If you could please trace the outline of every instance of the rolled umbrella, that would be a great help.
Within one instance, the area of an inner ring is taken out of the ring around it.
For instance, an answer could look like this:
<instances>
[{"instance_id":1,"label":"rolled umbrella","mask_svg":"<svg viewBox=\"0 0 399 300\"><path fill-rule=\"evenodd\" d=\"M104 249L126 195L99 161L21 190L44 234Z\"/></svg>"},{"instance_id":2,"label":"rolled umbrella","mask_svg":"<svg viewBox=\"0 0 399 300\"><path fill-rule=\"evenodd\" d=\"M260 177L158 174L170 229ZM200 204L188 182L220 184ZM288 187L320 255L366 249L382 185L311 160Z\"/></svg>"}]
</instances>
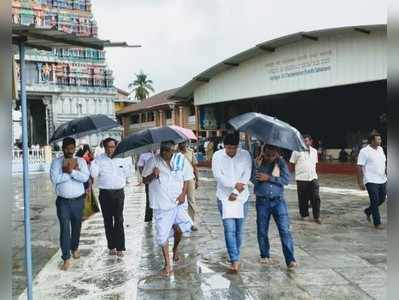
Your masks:
<instances>
[{"instance_id":1,"label":"rolled umbrella","mask_svg":"<svg viewBox=\"0 0 399 300\"><path fill-rule=\"evenodd\" d=\"M232 126L235 129L239 131L246 132L267 144L293 151L303 151L307 149L306 145L304 143L301 133L294 127L276 118L263 114L251 112L252 113L246 113L233 118L228 121Z\"/></svg>"},{"instance_id":2,"label":"rolled umbrella","mask_svg":"<svg viewBox=\"0 0 399 300\"><path fill-rule=\"evenodd\" d=\"M113 157L127 157L134 153L138 153L153 149L159 147L162 142L171 141L179 143L189 139L180 132L170 127L156 127L142 130L136 133L134 133L123 139L117 146L114 153Z\"/></svg>"},{"instance_id":3,"label":"rolled umbrella","mask_svg":"<svg viewBox=\"0 0 399 300\"><path fill-rule=\"evenodd\" d=\"M103 114L97 114L95 115L91 115L74 119L61 125L57 128L52 136L49 141L50 143L59 141L66 137L73 137L77 138L99 132L105 131L110 129L115 128L120 126L116 121Z\"/></svg>"},{"instance_id":4,"label":"rolled umbrella","mask_svg":"<svg viewBox=\"0 0 399 300\"><path fill-rule=\"evenodd\" d=\"M187 139L193 140L197 141L197 137L196 136L191 129L189 129L174 125L171 125L167 127L169 127L181 133L185 136L187 137Z\"/></svg>"}]
</instances>

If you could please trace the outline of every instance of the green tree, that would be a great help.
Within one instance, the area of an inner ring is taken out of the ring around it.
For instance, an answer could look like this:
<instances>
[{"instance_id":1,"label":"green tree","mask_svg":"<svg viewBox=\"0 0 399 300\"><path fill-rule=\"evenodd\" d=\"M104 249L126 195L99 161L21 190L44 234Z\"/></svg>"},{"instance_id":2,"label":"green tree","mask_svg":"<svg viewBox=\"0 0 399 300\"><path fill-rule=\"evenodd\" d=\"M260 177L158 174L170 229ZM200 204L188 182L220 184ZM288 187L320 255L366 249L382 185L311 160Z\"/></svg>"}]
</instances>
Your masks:
<instances>
[{"instance_id":1,"label":"green tree","mask_svg":"<svg viewBox=\"0 0 399 300\"><path fill-rule=\"evenodd\" d=\"M147 74L143 73L141 70L139 74L135 74L136 76L135 80L128 85L130 86L128 86L132 93L134 92L135 98L136 99L141 101L149 97L150 91L154 92L155 91L152 85L153 84L152 80L149 79Z\"/></svg>"}]
</instances>

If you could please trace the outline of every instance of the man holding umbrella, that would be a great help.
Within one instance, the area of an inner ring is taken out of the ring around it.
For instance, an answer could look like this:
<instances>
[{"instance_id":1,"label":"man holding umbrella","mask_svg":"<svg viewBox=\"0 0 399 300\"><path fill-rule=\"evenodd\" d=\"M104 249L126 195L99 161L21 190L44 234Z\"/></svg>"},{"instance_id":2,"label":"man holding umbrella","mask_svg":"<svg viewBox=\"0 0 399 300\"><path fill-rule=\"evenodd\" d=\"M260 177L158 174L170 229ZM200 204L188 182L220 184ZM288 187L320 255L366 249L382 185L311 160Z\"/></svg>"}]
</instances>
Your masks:
<instances>
[{"instance_id":1,"label":"man holding umbrella","mask_svg":"<svg viewBox=\"0 0 399 300\"><path fill-rule=\"evenodd\" d=\"M124 201L125 196L124 189L128 179L132 176L132 165L131 158L126 159L120 158L113 158L113 154L117 145L117 141L112 138L107 138L102 143L106 152L100 155L91 163L90 172L100 190L99 197L107 241L107 245L111 255L115 255L122 257L125 250L125 237L123 225L124 221L123 217Z\"/></svg>"},{"instance_id":2,"label":"man holding umbrella","mask_svg":"<svg viewBox=\"0 0 399 300\"><path fill-rule=\"evenodd\" d=\"M185 159L183 155L173 152L174 146L174 141L161 142L160 154L148 160L144 167L142 174L144 183L149 185L149 193L150 205L153 209L156 231L156 240L158 244L162 249L165 264L164 268L161 272L161 276L169 276L172 272L172 265L169 256L169 237L174 236L173 257L173 262L179 262L178 246L184 232L190 232L193 223L182 204L186 201L187 192L189 181L194 178L193 170L189 162Z\"/></svg>"},{"instance_id":3,"label":"man holding umbrella","mask_svg":"<svg viewBox=\"0 0 399 300\"><path fill-rule=\"evenodd\" d=\"M61 269L66 271L70 266L71 251L75 259L78 259L80 256L78 248L79 244L85 192L84 184L89 178L89 171L85 160L79 157L74 158L76 147L76 142L72 137L63 138L62 146L63 156L53 160L50 171L50 178L55 187L57 198L56 203L57 211L57 215L60 225L60 242L62 253L63 265Z\"/></svg>"},{"instance_id":4,"label":"man holding umbrella","mask_svg":"<svg viewBox=\"0 0 399 300\"><path fill-rule=\"evenodd\" d=\"M287 204L284 198L284 186L288 184L290 176L287 164L284 159L280 157L278 148L270 145L265 145L261 154L256 160L256 168L253 169L252 181L254 184L254 192L256 196L257 226L257 235L260 252L260 263L265 264L274 264L270 257L270 246L268 236L268 232L270 217L273 216L278 229L282 245L283 252L288 269L293 269L298 266L294 257L294 244L289 227L289 218Z\"/></svg>"}]
</instances>

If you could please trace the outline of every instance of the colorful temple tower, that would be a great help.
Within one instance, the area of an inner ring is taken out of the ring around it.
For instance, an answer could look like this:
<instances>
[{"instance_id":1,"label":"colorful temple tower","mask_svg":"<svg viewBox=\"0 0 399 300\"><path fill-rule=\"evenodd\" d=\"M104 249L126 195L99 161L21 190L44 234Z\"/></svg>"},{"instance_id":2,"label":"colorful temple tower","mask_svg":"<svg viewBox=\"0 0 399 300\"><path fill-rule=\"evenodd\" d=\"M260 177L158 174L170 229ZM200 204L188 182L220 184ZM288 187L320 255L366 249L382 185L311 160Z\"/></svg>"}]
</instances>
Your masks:
<instances>
[{"instance_id":1,"label":"colorful temple tower","mask_svg":"<svg viewBox=\"0 0 399 300\"><path fill-rule=\"evenodd\" d=\"M90 114L101 113L115 118L114 102L117 98L117 90L113 85L113 73L106 65L105 52L100 50L77 48L63 48L46 51L34 49L27 49L26 58L29 129L29 141L31 145L36 144L45 145L57 126L74 118ZM82 36L97 37L97 25L93 17L91 9L91 0L12 0L12 23L54 29ZM85 141L94 146L105 136L117 137L121 135L119 129L91 136ZM19 76L18 53L15 57L17 77ZM19 111L18 101L15 106L15 112ZM14 140L20 138L15 135Z\"/></svg>"}]
</instances>

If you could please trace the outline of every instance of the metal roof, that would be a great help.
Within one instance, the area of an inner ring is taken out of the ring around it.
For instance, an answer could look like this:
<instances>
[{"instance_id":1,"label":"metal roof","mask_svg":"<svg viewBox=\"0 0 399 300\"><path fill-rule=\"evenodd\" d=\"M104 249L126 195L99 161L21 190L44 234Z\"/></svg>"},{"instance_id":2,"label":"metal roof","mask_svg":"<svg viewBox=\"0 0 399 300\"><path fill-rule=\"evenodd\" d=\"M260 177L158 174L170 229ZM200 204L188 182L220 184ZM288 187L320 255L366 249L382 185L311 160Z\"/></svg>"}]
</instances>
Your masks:
<instances>
[{"instance_id":1,"label":"metal roof","mask_svg":"<svg viewBox=\"0 0 399 300\"><path fill-rule=\"evenodd\" d=\"M50 51L54 48L69 48L73 47L92 48L102 50L106 47L142 47L139 45L129 45L125 42L117 43L113 43L108 40L102 40L95 37L84 37L73 34L67 33L53 29L41 28L37 28L33 26L29 26L16 24L13 24L12 31L13 43L18 44L22 40L27 47Z\"/></svg>"},{"instance_id":2,"label":"metal roof","mask_svg":"<svg viewBox=\"0 0 399 300\"><path fill-rule=\"evenodd\" d=\"M295 33L271 40L258 44L251 48L229 58L213 66L196 76L191 80L176 91L172 96L172 98L181 99L188 99L193 96L193 91L199 86L210 81L212 77L226 70L237 67L243 62L261 54L274 52L276 48L300 41L306 39L317 41L319 38L333 34L345 33L353 31L356 31L363 34L369 34L373 31L386 31L387 25L385 24L378 24L374 25L366 25L331 28L319 30Z\"/></svg>"}]
</instances>

